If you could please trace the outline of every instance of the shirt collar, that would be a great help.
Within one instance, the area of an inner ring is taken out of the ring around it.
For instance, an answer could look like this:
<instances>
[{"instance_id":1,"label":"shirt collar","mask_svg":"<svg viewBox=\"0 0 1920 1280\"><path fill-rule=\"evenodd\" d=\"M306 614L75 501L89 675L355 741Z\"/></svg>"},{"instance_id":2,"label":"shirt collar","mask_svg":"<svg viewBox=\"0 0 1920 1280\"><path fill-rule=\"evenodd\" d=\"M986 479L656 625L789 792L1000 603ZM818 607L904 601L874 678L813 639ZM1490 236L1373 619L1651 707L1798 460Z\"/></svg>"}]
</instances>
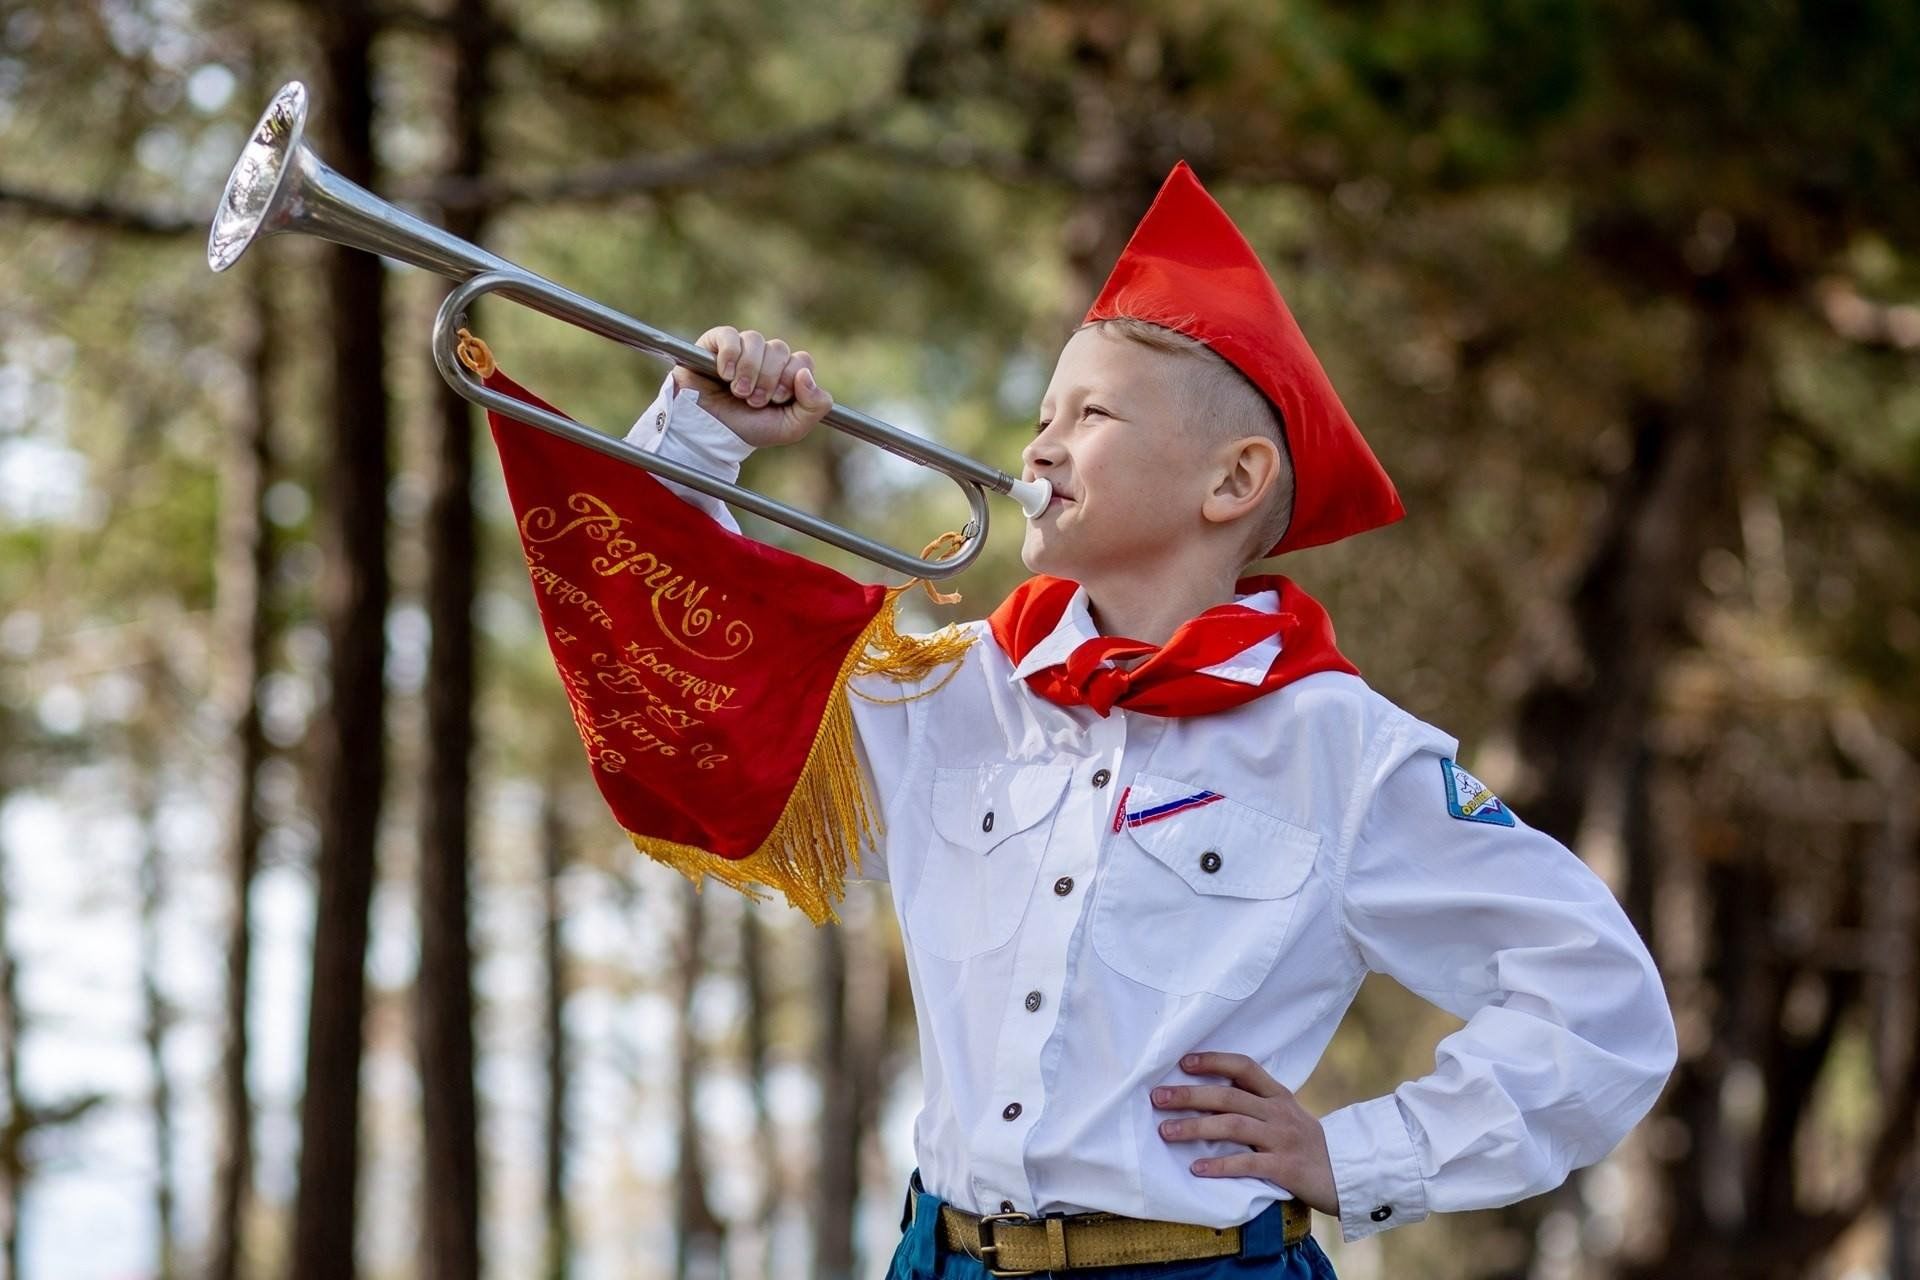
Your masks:
<instances>
[{"instance_id":1,"label":"shirt collar","mask_svg":"<svg viewBox=\"0 0 1920 1280\"><path fill-rule=\"evenodd\" d=\"M1082 585L1077 587L1054 630L1038 642L1013 669L1009 677L1010 682L1023 679L1046 667L1065 662L1080 644L1100 634L1091 619L1087 589ZM1248 685L1260 684L1283 648L1277 634L1261 640L1221 662L1199 669L1201 673ZM1278 593L1271 589L1234 598L1234 602L1266 613L1279 612Z\"/></svg>"}]
</instances>

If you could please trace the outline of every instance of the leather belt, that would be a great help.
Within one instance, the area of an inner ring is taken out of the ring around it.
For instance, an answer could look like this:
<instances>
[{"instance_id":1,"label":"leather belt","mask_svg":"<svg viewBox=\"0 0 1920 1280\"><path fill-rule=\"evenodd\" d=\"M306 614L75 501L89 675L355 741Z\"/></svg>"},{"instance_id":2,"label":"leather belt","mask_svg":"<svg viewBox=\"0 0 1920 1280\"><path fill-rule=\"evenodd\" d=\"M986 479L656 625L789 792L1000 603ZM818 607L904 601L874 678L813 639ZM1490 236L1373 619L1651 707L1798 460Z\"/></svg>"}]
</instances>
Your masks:
<instances>
[{"instance_id":1,"label":"leather belt","mask_svg":"<svg viewBox=\"0 0 1920 1280\"><path fill-rule=\"evenodd\" d=\"M1216 1228L1187 1223L1131 1218L1104 1212L1034 1216L1018 1212L976 1215L942 1202L940 1226L948 1249L975 1257L995 1276L1025 1276L1045 1271L1233 1256L1241 1253L1242 1227ZM1311 1212L1304 1203L1291 1199L1282 1202L1284 1244L1293 1245L1310 1234ZM910 1191L908 1209L910 1222L916 1199Z\"/></svg>"}]
</instances>

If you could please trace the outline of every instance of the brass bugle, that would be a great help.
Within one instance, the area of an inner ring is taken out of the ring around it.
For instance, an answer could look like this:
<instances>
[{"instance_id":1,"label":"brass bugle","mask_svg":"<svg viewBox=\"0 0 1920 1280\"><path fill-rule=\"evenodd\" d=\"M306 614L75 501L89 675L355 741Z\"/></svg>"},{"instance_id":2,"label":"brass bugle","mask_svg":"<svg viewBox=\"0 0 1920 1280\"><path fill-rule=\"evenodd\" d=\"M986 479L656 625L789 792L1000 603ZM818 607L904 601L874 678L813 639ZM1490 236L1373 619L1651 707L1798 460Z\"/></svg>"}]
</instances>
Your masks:
<instances>
[{"instance_id":1,"label":"brass bugle","mask_svg":"<svg viewBox=\"0 0 1920 1280\"><path fill-rule=\"evenodd\" d=\"M485 386L455 355L468 307L481 296L495 294L618 342L677 362L720 381L712 353L547 280L382 200L327 166L303 141L309 106L307 88L298 80L282 85L262 114L228 179L210 230L207 261L214 271L226 270L258 239L284 232L300 232L418 266L459 282L437 312L432 346L436 366L449 385L472 402L722 500L916 578L942 580L966 569L984 548L988 523L987 492L1009 495L1030 519L1046 509L1052 490L1047 480L1024 481L927 439L836 403L824 423L954 479L967 496L971 514L958 552L938 561L915 556L733 483L721 480Z\"/></svg>"}]
</instances>

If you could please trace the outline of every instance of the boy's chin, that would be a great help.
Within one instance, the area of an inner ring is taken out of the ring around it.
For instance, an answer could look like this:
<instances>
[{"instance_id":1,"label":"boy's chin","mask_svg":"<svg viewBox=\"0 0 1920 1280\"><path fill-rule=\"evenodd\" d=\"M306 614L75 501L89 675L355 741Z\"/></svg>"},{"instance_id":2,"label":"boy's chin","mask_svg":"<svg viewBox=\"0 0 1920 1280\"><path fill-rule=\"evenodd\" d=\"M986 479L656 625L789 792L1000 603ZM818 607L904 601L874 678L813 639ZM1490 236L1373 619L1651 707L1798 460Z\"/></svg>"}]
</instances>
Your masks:
<instances>
[{"instance_id":1,"label":"boy's chin","mask_svg":"<svg viewBox=\"0 0 1920 1280\"><path fill-rule=\"evenodd\" d=\"M1059 548L1049 545L1043 535L1038 535L1030 528L1021 546L1021 561L1029 573L1056 576L1067 576L1056 566L1062 558Z\"/></svg>"},{"instance_id":2,"label":"boy's chin","mask_svg":"<svg viewBox=\"0 0 1920 1280\"><path fill-rule=\"evenodd\" d=\"M1083 580L1085 568L1084 557L1074 554L1071 549L1059 545L1058 540L1050 540L1044 535L1030 530L1021 548L1021 560L1030 573L1077 581Z\"/></svg>"}]
</instances>

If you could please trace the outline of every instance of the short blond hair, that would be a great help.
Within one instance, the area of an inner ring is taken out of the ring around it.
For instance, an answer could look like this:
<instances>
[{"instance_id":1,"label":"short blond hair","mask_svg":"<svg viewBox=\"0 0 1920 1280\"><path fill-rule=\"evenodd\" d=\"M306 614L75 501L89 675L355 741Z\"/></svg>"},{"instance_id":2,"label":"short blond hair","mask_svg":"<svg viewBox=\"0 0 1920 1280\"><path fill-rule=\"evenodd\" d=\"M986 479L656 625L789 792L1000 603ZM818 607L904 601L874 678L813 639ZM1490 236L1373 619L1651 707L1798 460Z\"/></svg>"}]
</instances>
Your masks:
<instances>
[{"instance_id":1,"label":"short blond hair","mask_svg":"<svg viewBox=\"0 0 1920 1280\"><path fill-rule=\"evenodd\" d=\"M1264 434L1277 444L1283 464L1267 506L1256 523L1244 560L1262 559L1287 531L1294 508L1295 477L1282 414L1277 406L1237 368L1200 341L1174 329L1133 317L1112 317L1083 325L1161 352L1187 358L1192 373L1181 390L1181 402L1192 407L1186 418L1187 425L1214 441Z\"/></svg>"}]
</instances>

